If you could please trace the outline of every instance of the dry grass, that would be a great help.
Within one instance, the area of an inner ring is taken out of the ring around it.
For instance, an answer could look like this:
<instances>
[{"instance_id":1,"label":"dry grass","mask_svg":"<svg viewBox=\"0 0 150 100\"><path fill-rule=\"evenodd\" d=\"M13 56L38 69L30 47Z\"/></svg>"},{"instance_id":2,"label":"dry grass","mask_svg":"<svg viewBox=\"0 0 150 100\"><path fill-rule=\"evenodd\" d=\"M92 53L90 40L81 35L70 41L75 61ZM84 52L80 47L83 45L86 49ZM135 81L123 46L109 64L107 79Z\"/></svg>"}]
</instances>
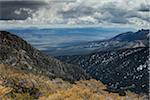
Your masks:
<instances>
[{"instance_id":1,"label":"dry grass","mask_svg":"<svg viewBox=\"0 0 150 100\"><path fill-rule=\"evenodd\" d=\"M116 93L109 93L106 91L103 90L107 88L100 82L92 79L91 80L85 81L81 81L77 82L76 86L75 84L70 88L66 90L59 91L56 93L48 96L48 98L43 97L43 98L40 99L44 100L143 100L143 97L140 97L136 94L129 92L128 91L126 96L120 96Z\"/></svg>"},{"instance_id":2,"label":"dry grass","mask_svg":"<svg viewBox=\"0 0 150 100\"><path fill-rule=\"evenodd\" d=\"M64 81L60 79L49 80L49 78L45 76L35 75L31 73L27 73L22 71L19 71L11 67L6 65L0 64L0 100L32 100L36 99L43 100L142 100L143 98L136 94L128 91L126 96L120 96L116 93L108 93L106 90L105 92L106 86L104 85L99 81L94 80L94 79L83 81L84 80L79 81L74 84Z\"/></svg>"}]
</instances>

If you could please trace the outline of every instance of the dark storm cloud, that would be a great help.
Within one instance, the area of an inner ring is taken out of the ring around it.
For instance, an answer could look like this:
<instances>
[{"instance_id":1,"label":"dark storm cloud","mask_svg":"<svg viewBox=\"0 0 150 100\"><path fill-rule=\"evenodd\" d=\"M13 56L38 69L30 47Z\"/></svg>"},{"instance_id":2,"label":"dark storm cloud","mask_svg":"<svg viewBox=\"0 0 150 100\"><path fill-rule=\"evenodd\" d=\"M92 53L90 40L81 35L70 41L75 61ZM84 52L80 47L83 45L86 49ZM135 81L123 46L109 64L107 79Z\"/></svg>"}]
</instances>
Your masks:
<instances>
[{"instance_id":1,"label":"dark storm cloud","mask_svg":"<svg viewBox=\"0 0 150 100\"><path fill-rule=\"evenodd\" d=\"M103 21L109 22L111 23L115 23L124 24L128 23L127 16L129 16L130 14L128 15L129 11L125 9L119 8L121 7L116 7L116 4L112 3L108 3L108 4L103 5L97 8L96 9L91 6L86 6L80 5L74 8L67 11L64 11L58 12L62 14L64 19L71 18L78 18L86 16L90 16L94 19L98 21L99 23ZM98 13L102 15L103 16L97 16L94 14ZM138 16L136 15L131 15L133 16Z\"/></svg>"},{"instance_id":2,"label":"dark storm cloud","mask_svg":"<svg viewBox=\"0 0 150 100\"><path fill-rule=\"evenodd\" d=\"M78 7L71 9L68 11L64 11L58 12L62 14L64 18L75 18L85 16L91 16L95 11L96 10L91 7L86 7L78 6Z\"/></svg>"},{"instance_id":3,"label":"dark storm cloud","mask_svg":"<svg viewBox=\"0 0 150 100\"><path fill-rule=\"evenodd\" d=\"M125 24L129 23L128 19L133 18L138 18L142 20L144 20L148 22L150 21L148 15L147 17L148 13L148 9L149 11L148 6L149 5L141 4L141 6L136 9L137 8L130 10L132 9L127 9L122 7L121 9L121 7L117 7L117 4L113 3L109 3L104 5L100 8L100 9L103 14L107 12L107 15L102 18L102 20L104 20L108 22L115 23ZM143 14L145 13L146 15Z\"/></svg>"},{"instance_id":4,"label":"dark storm cloud","mask_svg":"<svg viewBox=\"0 0 150 100\"><path fill-rule=\"evenodd\" d=\"M150 5L146 4L147 5L141 4L138 10L138 11L145 12L149 12L150 10Z\"/></svg>"},{"instance_id":5,"label":"dark storm cloud","mask_svg":"<svg viewBox=\"0 0 150 100\"><path fill-rule=\"evenodd\" d=\"M123 9L119 7L116 6L118 5L111 3L109 3L104 5L100 8L101 10L101 11L103 14L106 13L108 14L104 16L103 19L104 20L108 22L115 23L125 24L129 22L128 21L126 18L128 18L126 16L128 13L129 12L125 9Z\"/></svg>"},{"instance_id":6,"label":"dark storm cloud","mask_svg":"<svg viewBox=\"0 0 150 100\"><path fill-rule=\"evenodd\" d=\"M46 5L46 3L39 1L0 1L0 20L24 20L30 16L32 15L28 13L28 10L21 10L21 13L20 14L16 14L15 11L23 8L25 9L29 9L34 11L33 12L37 10L38 8Z\"/></svg>"}]
</instances>

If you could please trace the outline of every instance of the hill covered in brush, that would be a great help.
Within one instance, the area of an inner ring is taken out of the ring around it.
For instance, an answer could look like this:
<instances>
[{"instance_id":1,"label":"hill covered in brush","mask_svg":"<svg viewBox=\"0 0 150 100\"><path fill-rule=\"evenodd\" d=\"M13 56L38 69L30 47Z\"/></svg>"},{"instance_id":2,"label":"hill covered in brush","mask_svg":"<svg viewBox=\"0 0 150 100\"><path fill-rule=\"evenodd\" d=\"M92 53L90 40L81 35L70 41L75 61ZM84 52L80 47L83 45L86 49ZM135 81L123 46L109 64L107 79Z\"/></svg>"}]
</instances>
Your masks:
<instances>
[{"instance_id":1,"label":"hill covered in brush","mask_svg":"<svg viewBox=\"0 0 150 100\"><path fill-rule=\"evenodd\" d=\"M128 91L125 93L119 93L111 92L107 91L107 89L105 85L104 85L99 81L93 80L95 79L87 80L82 80L78 81L73 84L71 84L71 83L58 78L50 80L48 77L31 73L18 70L11 66L0 64L0 98L3 100L31 100L35 99L44 100L111 100L142 100L147 99L147 97L143 95L138 95L134 93Z\"/></svg>"},{"instance_id":2,"label":"hill covered in brush","mask_svg":"<svg viewBox=\"0 0 150 100\"><path fill-rule=\"evenodd\" d=\"M68 63L73 64L79 65L81 68L85 69L87 73L88 73L94 78L101 81L106 84L107 84L111 91L111 89L114 89L119 91L122 90L131 90L137 93L149 93L149 80L148 63L150 59L149 58L149 48L147 47L143 47L139 48L132 48L119 50L107 51L93 53L86 55L77 55L67 56L63 56L57 57L61 60Z\"/></svg>"}]
</instances>

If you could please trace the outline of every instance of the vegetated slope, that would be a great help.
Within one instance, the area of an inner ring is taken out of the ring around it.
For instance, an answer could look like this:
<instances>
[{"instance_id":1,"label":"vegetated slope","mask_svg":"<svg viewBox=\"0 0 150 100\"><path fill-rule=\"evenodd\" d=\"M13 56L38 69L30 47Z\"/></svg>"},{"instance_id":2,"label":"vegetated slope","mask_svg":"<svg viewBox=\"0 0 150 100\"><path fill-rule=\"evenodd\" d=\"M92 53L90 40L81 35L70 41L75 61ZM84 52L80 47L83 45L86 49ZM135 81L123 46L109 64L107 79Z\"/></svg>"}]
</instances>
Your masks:
<instances>
[{"instance_id":1,"label":"vegetated slope","mask_svg":"<svg viewBox=\"0 0 150 100\"><path fill-rule=\"evenodd\" d=\"M19 70L11 66L0 64L0 99L3 100L36 100L34 99L43 100L111 100L147 100L147 97L144 95L138 95L134 93L128 91L123 95L125 96L120 96L118 93L108 92L106 88L101 82L94 80L93 79L84 81L82 80L78 81L74 84L72 84L68 82L58 78L50 80L49 79L48 77L30 73Z\"/></svg>"},{"instance_id":2,"label":"vegetated slope","mask_svg":"<svg viewBox=\"0 0 150 100\"><path fill-rule=\"evenodd\" d=\"M52 78L59 77L65 79L65 80L74 81L81 79L88 79L89 77L82 68L81 68L77 66L64 63L54 58L48 56L44 54L38 50L34 48L24 40L17 36L7 32L3 31L1 31L0 34L0 63L11 65L16 68L20 70L23 70L31 72L46 75L50 77L48 78Z\"/></svg>"},{"instance_id":3,"label":"vegetated slope","mask_svg":"<svg viewBox=\"0 0 150 100\"><path fill-rule=\"evenodd\" d=\"M136 48L119 50L109 51L93 53L88 55L80 55L68 56L64 56L58 57L59 59L68 63L79 65L84 69L85 69L87 73L88 73L94 78L100 80L104 83L108 85L109 89L120 91L121 90L131 90L137 93L148 93L149 91L149 80L148 63L150 59L149 56L149 48L147 47L143 47L139 48Z\"/></svg>"}]
</instances>

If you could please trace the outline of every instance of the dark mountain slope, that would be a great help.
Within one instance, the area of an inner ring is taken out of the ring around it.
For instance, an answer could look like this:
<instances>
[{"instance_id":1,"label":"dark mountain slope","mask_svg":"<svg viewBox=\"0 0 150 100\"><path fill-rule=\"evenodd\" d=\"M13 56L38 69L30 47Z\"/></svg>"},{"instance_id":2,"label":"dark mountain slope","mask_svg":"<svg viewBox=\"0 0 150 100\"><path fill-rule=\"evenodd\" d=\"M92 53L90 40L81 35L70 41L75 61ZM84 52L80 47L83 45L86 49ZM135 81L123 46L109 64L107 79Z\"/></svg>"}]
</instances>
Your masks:
<instances>
[{"instance_id":1,"label":"dark mountain slope","mask_svg":"<svg viewBox=\"0 0 150 100\"><path fill-rule=\"evenodd\" d=\"M17 68L17 69L31 72L35 73L42 74L49 76L51 78L55 77L59 77L64 79L66 80L73 81L81 79L85 79L89 78L88 76L83 69L77 66L72 65L64 63L54 58L48 56L42 53L38 50L34 48L29 44L25 41L19 37L10 33L3 31L1 31L0 34L0 63L11 65Z\"/></svg>"},{"instance_id":2,"label":"dark mountain slope","mask_svg":"<svg viewBox=\"0 0 150 100\"><path fill-rule=\"evenodd\" d=\"M149 32L148 28L147 30L145 29L141 29L143 30L140 30L136 32L128 32L120 34L112 38L107 40L101 41L90 42L89 45L94 48L96 46L95 50L91 52L107 51L115 50L124 49L131 48L144 47L148 47L149 45Z\"/></svg>"},{"instance_id":3,"label":"dark mountain slope","mask_svg":"<svg viewBox=\"0 0 150 100\"><path fill-rule=\"evenodd\" d=\"M112 40L125 41L130 41L141 40L148 39L149 30L147 29L148 30L144 29L146 30L143 29L141 30L140 30L136 32L128 32L120 34L111 39Z\"/></svg>"},{"instance_id":4,"label":"dark mountain slope","mask_svg":"<svg viewBox=\"0 0 150 100\"><path fill-rule=\"evenodd\" d=\"M89 73L93 78L100 80L104 83L107 84L110 89L120 90L124 90L128 89L138 93L148 93L149 85L148 65L148 63L150 59L148 58L149 52L149 48L145 47L141 48L136 48L119 50L109 51L94 53L87 55L81 55L67 56L57 57L60 59L68 63L80 65L80 67L84 68L88 74Z\"/></svg>"}]
</instances>

